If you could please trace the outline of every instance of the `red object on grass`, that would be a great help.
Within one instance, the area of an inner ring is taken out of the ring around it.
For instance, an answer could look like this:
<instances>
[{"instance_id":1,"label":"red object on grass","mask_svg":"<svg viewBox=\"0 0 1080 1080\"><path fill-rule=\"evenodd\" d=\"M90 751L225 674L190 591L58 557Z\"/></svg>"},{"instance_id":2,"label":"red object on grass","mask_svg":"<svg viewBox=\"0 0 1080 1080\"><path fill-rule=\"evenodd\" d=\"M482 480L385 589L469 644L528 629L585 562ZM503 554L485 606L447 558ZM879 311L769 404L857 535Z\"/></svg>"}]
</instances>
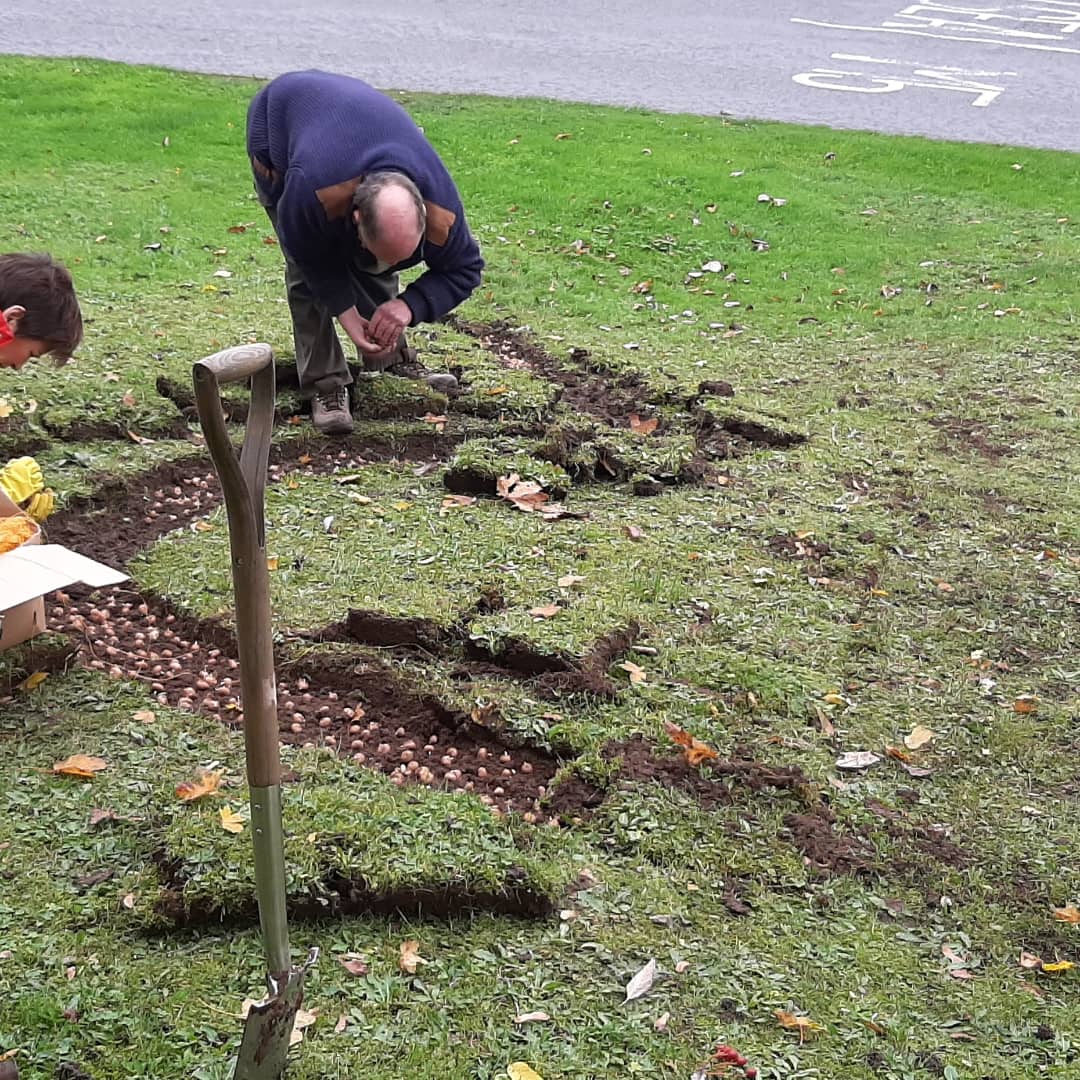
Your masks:
<instances>
[{"instance_id":1,"label":"red object on grass","mask_svg":"<svg viewBox=\"0 0 1080 1080\"><path fill-rule=\"evenodd\" d=\"M746 1066L747 1062L746 1058L734 1048L724 1044L719 1044L714 1051L714 1057L725 1064L732 1064L741 1067Z\"/></svg>"}]
</instances>

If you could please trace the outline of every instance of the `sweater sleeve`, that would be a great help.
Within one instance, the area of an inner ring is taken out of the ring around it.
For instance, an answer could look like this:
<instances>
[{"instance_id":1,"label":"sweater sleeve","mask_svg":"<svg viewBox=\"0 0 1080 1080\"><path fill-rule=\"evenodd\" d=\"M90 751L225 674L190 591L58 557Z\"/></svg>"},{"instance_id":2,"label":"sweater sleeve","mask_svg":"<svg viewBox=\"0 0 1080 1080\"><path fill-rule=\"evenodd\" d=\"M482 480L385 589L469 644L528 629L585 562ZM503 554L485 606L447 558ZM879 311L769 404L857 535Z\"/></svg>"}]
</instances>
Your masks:
<instances>
[{"instance_id":1,"label":"sweater sleeve","mask_svg":"<svg viewBox=\"0 0 1080 1080\"><path fill-rule=\"evenodd\" d=\"M480 283L484 262L478 245L470 230L459 204L459 209L444 245L438 245L429 239L424 242L423 257L427 270L405 289L401 296L413 313L413 324L437 321L467 299Z\"/></svg>"},{"instance_id":2,"label":"sweater sleeve","mask_svg":"<svg viewBox=\"0 0 1080 1080\"><path fill-rule=\"evenodd\" d=\"M350 247L354 239L347 225L339 221L328 221L323 207L300 169L295 167L289 169L276 209L278 234L285 253L298 267L307 285L318 300L336 317L353 306L355 299L349 276Z\"/></svg>"}]
</instances>

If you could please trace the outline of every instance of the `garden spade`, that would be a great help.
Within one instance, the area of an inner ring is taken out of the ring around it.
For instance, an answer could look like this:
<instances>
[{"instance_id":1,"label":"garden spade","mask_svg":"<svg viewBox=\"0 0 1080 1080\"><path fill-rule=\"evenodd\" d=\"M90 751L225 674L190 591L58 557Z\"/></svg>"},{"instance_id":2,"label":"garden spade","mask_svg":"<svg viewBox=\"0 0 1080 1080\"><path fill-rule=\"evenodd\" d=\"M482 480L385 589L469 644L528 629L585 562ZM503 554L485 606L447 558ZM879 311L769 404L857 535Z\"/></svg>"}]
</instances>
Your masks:
<instances>
[{"instance_id":1,"label":"garden spade","mask_svg":"<svg viewBox=\"0 0 1080 1080\"><path fill-rule=\"evenodd\" d=\"M193 364L193 377L198 412L206 443L221 482L229 527L236 624L258 908L268 970L268 997L250 1006L233 1080L279 1080L283 1076L296 1014L301 1004L306 973L319 955L315 948L301 967L291 965L288 935L281 799L281 774L264 509L265 482L275 407L275 376L272 349L264 343L226 349ZM239 457L227 434L220 398L220 384L250 380L251 396L246 432Z\"/></svg>"}]
</instances>

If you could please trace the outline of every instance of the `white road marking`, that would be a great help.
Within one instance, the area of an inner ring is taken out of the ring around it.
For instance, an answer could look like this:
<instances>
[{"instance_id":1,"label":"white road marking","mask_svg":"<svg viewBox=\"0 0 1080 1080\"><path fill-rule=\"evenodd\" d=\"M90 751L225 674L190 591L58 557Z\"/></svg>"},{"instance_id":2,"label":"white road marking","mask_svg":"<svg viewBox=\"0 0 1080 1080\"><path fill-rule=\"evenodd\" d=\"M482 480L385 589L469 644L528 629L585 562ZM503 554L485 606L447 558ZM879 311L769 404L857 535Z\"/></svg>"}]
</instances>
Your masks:
<instances>
[{"instance_id":1,"label":"white road marking","mask_svg":"<svg viewBox=\"0 0 1080 1080\"><path fill-rule=\"evenodd\" d=\"M991 44L1006 47L1075 55L1080 55L1080 49L1031 43L933 33L928 31L880 26L864 26L848 24L837 24L824 21L792 17L791 22L797 24L868 33L886 33L933 38L937 40L956 41Z\"/></svg>"}]
</instances>

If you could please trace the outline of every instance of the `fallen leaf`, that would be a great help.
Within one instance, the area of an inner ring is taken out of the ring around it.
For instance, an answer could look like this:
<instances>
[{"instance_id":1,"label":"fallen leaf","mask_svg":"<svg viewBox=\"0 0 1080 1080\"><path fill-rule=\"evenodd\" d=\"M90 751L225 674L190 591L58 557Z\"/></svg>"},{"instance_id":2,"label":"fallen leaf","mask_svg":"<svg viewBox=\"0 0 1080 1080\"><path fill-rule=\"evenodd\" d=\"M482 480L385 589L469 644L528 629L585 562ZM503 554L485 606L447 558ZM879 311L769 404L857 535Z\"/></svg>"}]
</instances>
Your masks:
<instances>
[{"instance_id":1,"label":"fallen leaf","mask_svg":"<svg viewBox=\"0 0 1080 1080\"><path fill-rule=\"evenodd\" d=\"M462 508L471 506L477 503L477 498L473 496L459 495L449 495L443 498L440 509L440 514L443 515L447 511L454 508Z\"/></svg>"},{"instance_id":2,"label":"fallen leaf","mask_svg":"<svg viewBox=\"0 0 1080 1080\"><path fill-rule=\"evenodd\" d=\"M557 133L554 140L561 141L570 139L572 137L570 133ZM515 1077L514 1080L518 1080Z\"/></svg>"},{"instance_id":3,"label":"fallen leaf","mask_svg":"<svg viewBox=\"0 0 1080 1080\"><path fill-rule=\"evenodd\" d=\"M550 1020L550 1016L546 1012L540 1011L535 1011L517 1015L514 1018L514 1024L524 1024L538 1022L546 1022Z\"/></svg>"},{"instance_id":4,"label":"fallen leaf","mask_svg":"<svg viewBox=\"0 0 1080 1080\"><path fill-rule=\"evenodd\" d=\"M887 746L885 750L886 756L892 759L905 763L912 761L910 754L894 746Z\"/></svg>"},{"instance_id":5,"label":"fallen leaf","mask_svg":"<svg viewBox=\"0 0 1080 1080\"><path fill-rule=\"evenodd\" d=\"M418 965L428 964L428 961L419 955L420 943L415 940L406 940L400 944L398 964L401 971L410 974L415 974Z\"/></svg>"},{"instance_id":6,"label":"fallen leaf","mask_svg":"<svg viewBox=\"0 0 1080 1080\"><path fill-rule=\"evenodd\" d=\"M107 768L108 764L104 759L76 754L52 765L52 773L80 778L91 779L99 772Z\"/></svg>"},{"instance_id":7,"label":"fallen leaf","mask_svg":"<svg viewBox=\"0 0 1080 1080\"><path fill-rule=\"evenodd\" d=\"M339 1016L334 1028L334 1033L339 1034L346 1030L348 1023L348 1018L346 1014L343 1014Z\"/></svg>"},{"instance_id":8,"label":"fallen leaf","mask_svg":"<svg viewBox=\"0 0 1080 1080\"><path fill-rule=\"evenodd\" d=\"M1025 951L1021 951L1019 959L1019 963L1020 967L1026 970L1036 970L1042 968L1042 959L1035 954Z\"/></svg>"},{"instance_id":9,"label":"fallen leaf","mask_svg":"<svg viewBox=\"0 0 1080 1080\"><path fill-rule=\"evenodd\" d=\"M105 821L119 821L126 820L110 809L93 808L91 814L89 821L90 826L95 826Z\"/></svg>"},{"instance_id":10,"label":"fallen leaf","mask_svg":"<svg viewBox=\"0 0 1080 1080\"><path fill-rule=\"evenodd\" d=\"M692 766L696 766L705 761L718 759L719 755L717 751L697 739L688 732L671 722L664 720L664 727L670 738L678 745L684 747L684 752L687 762Z\"/></svg>"},{"instance_id":11,"label":"fallen leaf","mask_svg":"<svg viewBox=\"0 0 1080 1080\"><path fill-rule=\"evenodd\" d=\"M121 401L122 405L129 408L133 407L137 404L137 400L132 390L129 390L122 396Z\"/></svg>"},{"instance_id":12,"label":"fallen leaf","mask_svg":"<svg viewBox=\"0 0 1080 1080\"><path fill-rule=\"evenodd\" d=\"M214 271L213 276L220 278L227 279L233 276L231 271L223 268Z\"/></svg>"},{"instance_id":13,"label":"fallen leaf","mask_svg":"<svg viewBox=\"0 0 1080 1080\"><path fill-rule=\"evenodd\" d=\"M122 900L122 905L125 909L132 910L135 908L136 900L134 893L127 893Z\"/></svg>"},{"instance_id":14,"label":"fallen leaf","mask_svg":"<svg viewBox=\"0 0 1080 1080\"><path fill-rule=\"evenodd\" d=\"M568 574L557 579L557 585L561 588L571 588L582 583L587 579L582 575Z\"/></svg>"},{"instance_id":15,"label":"fallen leaf","mask_svg":"<svg viewBox=\"0 0 1080 1080\"><path fill-rule=\"evenodd\" d=\"M918 725L903 740L906 747L910 750L919 750L931 743L935 737L935 732L928 728L922 725Z\"/></svg>"},{"instance_id":16,"label":"fallen leaf","mask_svg":"<svg viewBox=\"0 0 1080 1080\"><path fill-rule=\"evenodd\" d=\"M219 809L220 822L223 829L232 834L238 834L244 831L245 824L244 819L228 806Z\"/></svg>"},{"instance_id":17,"label":"fallen leaf","mask_svg":"<svg viewBox=\"0 0 1080 1080\"><path fill-rule=\"evenodd\" d=\"M537 481L523 481L516 472L497 478L497 492L500 497L508 501L518 509L528 513L537 512L546 520L556 520L562 517L575 517L580 516L567 511L561 504L550 501L550 496Z\"/></svg>"},{"instance_id":18,"label":"fallen leaf","mask_svg":"<svg viewBox=\"0 0 1080 1080\"><path fill-rule=\"evenodd\" d=\"M813 1039L823 1030L823 1026L804 1016L799 1016L783 1010L773 1010L781 1027L787 1030L794 1030L798 1032L800 1044Z\"/></svg>"},{"instance_id":19,"label":"fallen leaf","mask_svg":"<svg viewBox=\"0 0 1080 1080\"><path fill-rule=\"evenodd\" d=\"M279 557L273 556L267 558L266 563L268 571L276 571L279 567Z\"/></svg>"},{"instance_id":20,"label":"fallen leaf","mask_svg":"<svg viewBox=\"0 0 1080 1080\"><path fill-rule=\"evenodd\" d=\"M11 416L14 411L14 408L6 398L0 398L0 419L5 419Z\"/></svg>"},{"instance_id":21,"label":"fallen leaf","mask_svg":"<svg viewBox=\"0 0 1080 1080\"><path fill-rule=\"evenodd\" d=\"M133 442L139 445L147 445L152 444L156 441L151 438L141 435L134 431L129 429L126 433L129 439Z\"/></svg>"},{"instance_id":22,"label":"fallen leaf","mask_svg":"<svg viewBox=\"0 0 1080 1080\"><path fill-rule=\"evenodd\" d=\"M881 761L880 756L870 751L849 752L842 755L834 762L837 768L848 770L859 770L868 768Z\"/></svg>"},{"instance_id":23,"label":"fallen leaf","mask_svg":"<svg viewBox=\"0 0 1080 1080\"><path fill-rule=\"evenodd\" d=\"M558 614L563 609L557 604L554 603L536 607L529 609L528 614L535 618L540 618L544 619L551 618Z\"/></svg>"},{"instance_id":24,"label":"fallen leaf","mask_svg":"<svg viewBox=\"0 0 1080 1080\"><path fill-rule=\"evenodd\" d=\"M655 1020L653 1026L654 1030L661 1033L665 1033L667 1032L670 1019L670 1012L666 1012Z\"/></svg>"},{"instance_id":25,"label":"fallen leaf","mask_svg":"<svg viewBox=\"0 0 1080 1080\"><path fill-rule=\"evenodd\" d=\"M618 665L620 669L624 670L629 674L629 678L631 685L643 685L647 683L647 676L645 670L638 665L630 661L624 661Z\"/></svg>"},{"instance_id":26,"label":"fallen leaf","mask_svg":"<svg viewBox=\"0 0 1080 1080\"><path fill-rule=\"evenodd\" d=\"M944 945L941 949L943 955L951 964L947 972L950 977L960 980L970 980L975 977L966 965L967 961L950 946Z\"/></svg>"},{"instance_id":27,"label":"fallen leaf","mask_svg":"<svg viewBox=\"0 0 1080 1080\"><path fill-rule=\"evenodd\" d=\"M156 714L150 710L138 710L132 714L132 720L143 723L153 723L156 718Z\"/></svg>"},{"instance_id":28,"label":"fallen leaf","mask_svg":"<svg viewBox=\"0 0 1080 1080\"><path fill-rule=\"evenodd\" d=\"M355 953L347 953L339 957L339 962L346 971L355 976L362 976L368 973L369 967L368 963L365 958Z\"/></svg>"},{"instance_id":29,"label":"fallen leaf","mask_svg":"<svg viewBox=\"0 0 1080 1080\"><path fill-rule=\"evenodd\" d=\"M1030 697L1022 697L1014 701L1013 708L1014 712L1021 714L1028 714L1035 713L1038 709L1038 699Z\"/></svg>"},{"instance_id":30,"label":"fallen leaf","mask_svg":"<svg viewBox=\"0 0 1080 1080\"><path fill-rule=\"evenodd\" d=\"M182 802L193 802L207 795L218 793L225 770L215 770L213 771L203 771L195 781L185 781L175 786L175 793Z\"/></svg>"},{"instance_id":31,"label":"fallen leaf","mask_svg":"<svg viewBox=\"0 0 1080 1080\"><path fill-rule=\"evenodd\" d=\"M675 966L675 970L676 974L684 974L690 967L690 963L687 961L678 961Z\"/></svg>"},{"instance_id":32,"label":"fallen leaf","mask_svg":"<svg viewBox=\"0 0 1080 1080\"><path fill-rule=\"evenodd\" d=\"M640 541L644 536L644 532L640 527L633 525L624 526L624 533L631 541Z\"/></svg>"},{"instance_id":33,"label":"fallen leaf","mask_svg":"<svg viewBox=\"0 0 1080 1080\"><path fill-rule=\"evenodd\" d=\"M635 433L644 436L651 434L657 428L659 421L657 418L651 418L643 421L637 413L630 415L629 420L630 429Z\"/></svg>"},{"instance_id":34,"label":"fallen leaf","mask_svg":"<svg viewBox=\"0 0 1080 1080\"><path fill-rule=\"evenodd\" d=\"M830 738L836 736L835 727L826 713L819 707L815 707L816 711L816 717L819 729L823 736Z\"/></svg>"},{"instance_id":35,"label":"fallen leaf","mask_svg":"<svg viewBox=\"0 0 1080 1080\"><path fill-rule=\"evenodd\" d=\"M43 671L37 671L18 684L18 688L24 691L28 692L32 691L42 684L48 677L48 673Z\"/></svg>"},{"instance_id":36,"label":"fallen leaf","mask_svg":"<svg viewBox=\"0 0 1080 1080\"><path fill-rule=\"evenodd\" d=\"M650 959L634 976L626 986L625 991L626 995L623 1004L639 998L646 994L652 988L657 972L657 964L655 959Z\"/></svg>"},{"instance_id":37,"label":"fallen leaf","mask_svg":"<svg viewBox=\"0 0 1080 1080\"><path fill-rule=\"evenodd\" d=\"M1073 905L1063 908L1054 908L1054 915L1056 920L1072 924L1080 924L1080 909Z\"/></svg>"},{"instance_id":38,"label":"fallen leaf","mask_svg":"<svg viewBox=\"0 0 1080 1080\"><path fill-rule=\"evenodd\" d=\"M305 1010L301 1008L297 1011L289 1042L290 1047L298 1044L303 1041L303 1034L304 1030L314 1024L317 1018L317 1014Z\"/></svg>"},{"instance_id":39,"label":"fallen leaf","mask_svg":"<svg viewBox=\"0 0 1080 1080\"><path fill-rule=\"evenodd\" d=\"M525 1062L514 1062L508 1066L506 1071L510 1080L543 1080L543 1078Z\"/></svg>"},{"instance_id":40,"label":"fallen leaf","mask_svg":"<svg viewBox=\"0 0 1080 1080\"><path fill-rule=\"evenodd\" d=\"M1067 971L1076 966L1072 961L1058 961L1051 963L1043 963L1041 967L1041 971L1053 973Z\"/></svg>"},{"instance_id":41,"label":"fallen leaf","mask_svg":"<svg viewBox=\"0 0 1080 1080\"><path fill-rule=\"evenodd\" d=\"M254 222L248 222L230 226L227 231L231 234L243 234L247 229L255 224Z\"/></svg>"},{"instance_id":42,"label":"fallen leaf","mask_svg":"<svg viewBox=\"0 0 1080 1080\"><path fill-rule=\"evenodd\" d=\"M192 527L194 531L205 533L213 530L213 525L205 520L198 520L194 522Z\"/></svg>"}]
</instances>

